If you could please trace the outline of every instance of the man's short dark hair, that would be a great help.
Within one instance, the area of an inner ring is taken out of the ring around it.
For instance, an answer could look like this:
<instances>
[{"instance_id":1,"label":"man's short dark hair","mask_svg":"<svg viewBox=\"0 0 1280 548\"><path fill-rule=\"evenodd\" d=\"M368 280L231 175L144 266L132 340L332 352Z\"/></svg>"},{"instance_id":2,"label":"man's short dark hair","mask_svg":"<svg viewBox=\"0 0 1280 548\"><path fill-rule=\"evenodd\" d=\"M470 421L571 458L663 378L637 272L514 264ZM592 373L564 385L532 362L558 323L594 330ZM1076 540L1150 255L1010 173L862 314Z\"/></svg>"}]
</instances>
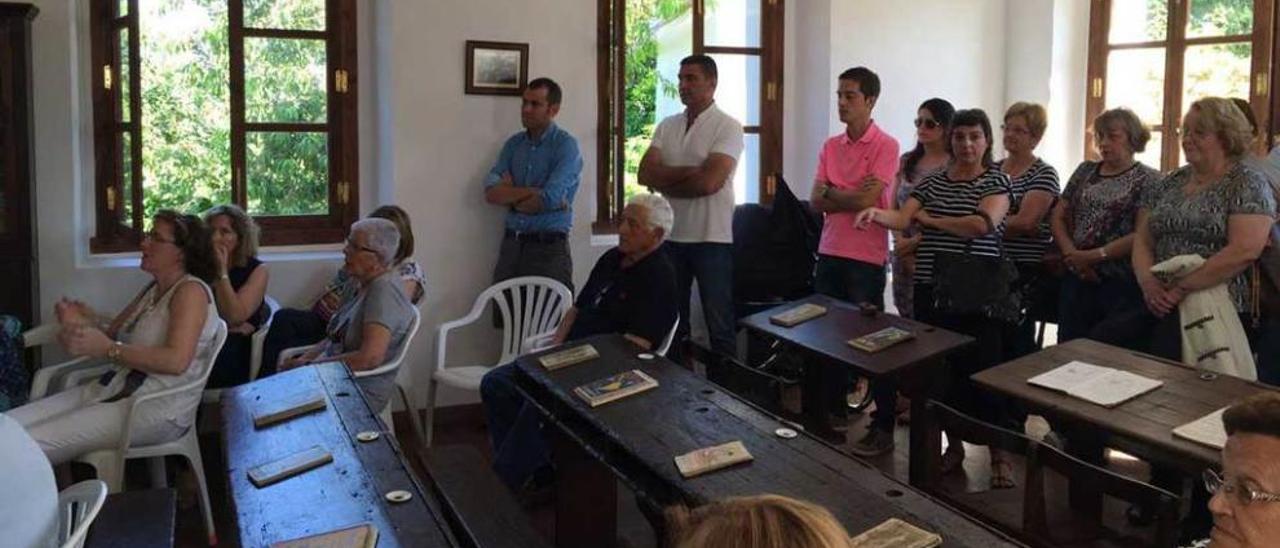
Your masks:
<instances>
[{"instance_id":1,"label":"man's short dark hair","mask_svg":"<svg viewBox=\"0 0 1280 548\"><path fill-rule=\"evenodd\" d=\"M544 77L540 77L529 82L526 87L527 90L538 89L545 89L549 105L557 105L561 104L562 98L562 90L558 83L551 79Z\"/></svg>"},{"instance_id":2,"label":"man's short dark hair","mask_svg":"<svg viewBox=\"0 0 1280 548\"><path fill-rule=\"evenodd\" d=\"M1226 432L1230 435L1238 433L1247 433L1265 435L1280 438L1280 394L1272 392L1267 392L1252 396L1234 404L1223 413L1223 421Z\"/></svg>"},{"instance_id":3,"label":"man's short dark hair","mask_svg":"<svg viewBox=\"0 0 1280 548\"><path fill-rule=\"evenodd\" d=\"M841 73L838 79L852 81L858 83L860 92L866 97L877 98L880 94L880 79L874 72L867 68L861 66L848 69Z\"/></svg>"},{"instance_id":4,"label":"man's short dark hair","mask_svg":"<svg viewBox=\"0 0 1280 548\"><path fill-rule=\"evenodd\" d=\"M696 54L685 57L681 61L679 66L694 65L700 66L705 75L713 79L718 79L718 69L715 60L708 55Z\"/></svg>"}]
</instances>

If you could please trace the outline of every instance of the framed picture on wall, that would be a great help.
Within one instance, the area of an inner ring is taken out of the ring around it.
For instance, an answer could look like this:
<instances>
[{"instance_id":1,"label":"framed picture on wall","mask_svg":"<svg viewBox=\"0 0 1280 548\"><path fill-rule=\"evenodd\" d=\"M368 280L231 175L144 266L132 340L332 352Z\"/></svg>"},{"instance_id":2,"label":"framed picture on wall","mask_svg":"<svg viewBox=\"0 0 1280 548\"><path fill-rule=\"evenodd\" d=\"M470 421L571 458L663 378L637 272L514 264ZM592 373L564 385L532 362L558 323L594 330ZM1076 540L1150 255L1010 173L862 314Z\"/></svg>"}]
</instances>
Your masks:
<instances>
[{"instance_id":1,"label":"framed picture on wall","mask_svg":"<svg viewBox=\"0 0 1280 548\"><path fill-rule=\"evenodd\" d=\"M519 96L528 80L528 57L529 45L525 43L470 41L466 42L465 65L466 69L465 94L500 95L508 95Z\"/></svg>"}]
</instances>

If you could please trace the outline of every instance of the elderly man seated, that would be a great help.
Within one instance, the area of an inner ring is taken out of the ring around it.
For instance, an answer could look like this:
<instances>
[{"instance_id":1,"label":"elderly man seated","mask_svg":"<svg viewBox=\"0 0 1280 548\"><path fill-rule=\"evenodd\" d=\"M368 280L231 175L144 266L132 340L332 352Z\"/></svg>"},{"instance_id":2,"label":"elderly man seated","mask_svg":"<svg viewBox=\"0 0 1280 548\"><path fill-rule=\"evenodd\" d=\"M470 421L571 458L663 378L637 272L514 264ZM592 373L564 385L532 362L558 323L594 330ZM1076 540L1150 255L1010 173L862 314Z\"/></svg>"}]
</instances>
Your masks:
<instances>
[{"instance_id":1,"label":"elderly man seated","mask_svg":"<svg viewBox=\"0 0 1280 548\"><path fill-rule=\"evenodd\" d=\"M1254 547L1275 546L1280 536L1280 394L1264 393L1235 404L1222 415L1228 438L1222 453L1222 474L1207 469L1204 474L1205 486L1213 495L1209 503L1214 525L1208 545L1217 548Z\"/></svg>"},{"instance_id":2,"label":"elderly man seated","mask_svg":"<svg viewBox=\"0 0 1280 548\"><path fill-rule=\"evenodd\" d=\"M663 240L670 232L674 217L670 204L660 195L645 194L633 197L622 213L617 247L606 252L597 262L573 306L566 314L555 336L555 344L599 334L619 333L646 351L659 345L673 327L677 318L675 271L662 246ZM494 470L511 489L519 490L528 484L536 489L551 480L548 450L539 430L540 421L537 410L527 404L514 385L515 364L507 364L491 371L483 378L480 389L494 450Z\"/></svg>"},{"instance_id":3,"label":"elderly man seated","mask_svg":"<svg viewBox=\"0 0 1280 548\"><path fill-rule=\"evenodd\" d=\"M328 324L326 339L302 354L283 361L280 365L281 371L317 362L343 361L352 371L365 371L378 368L394 358L405 343L414 315L414 306L405 292L399 272L392 268L400 241L400 233L395 223L383 218L367 218L352 224L344 251L344 270L360 284L355 296L343 302ZM393 371L384 374L358 378L357 382L373 410L382 410L394 388L395 375Z\"/></svg>"}]
</instances>

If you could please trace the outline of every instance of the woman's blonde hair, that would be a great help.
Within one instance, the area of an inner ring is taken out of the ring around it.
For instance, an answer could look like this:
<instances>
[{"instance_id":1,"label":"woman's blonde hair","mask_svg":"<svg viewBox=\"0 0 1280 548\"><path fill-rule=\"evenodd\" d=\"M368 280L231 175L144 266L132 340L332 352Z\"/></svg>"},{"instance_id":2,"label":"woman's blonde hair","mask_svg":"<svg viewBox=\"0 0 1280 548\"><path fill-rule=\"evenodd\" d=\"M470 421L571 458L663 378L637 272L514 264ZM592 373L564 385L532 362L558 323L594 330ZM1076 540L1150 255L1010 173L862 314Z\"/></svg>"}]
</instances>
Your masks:
<instances>
[{"instance_id":1,"label":"woman's blonde hair","mask_svg":"<svg viewBox=\"0 0 1280 548\"><path fill-rule=\"evenodd\" d=\"M226 216L230 221L232 229L238 236L237 248L231 251L230 261L235 266L246 266L249 258L256 257L259 245L259 228L255 221L241 208L232 204L221 204L213 207L204 213L203 220L208 225L215 216Z\"/></svg>"},{"instance_id":2,"label":"woman's blonde hair","mask_svg":"<svg viewBox=\"0 0 1280 548\"><path fill-rule=\"evenodd\" d=\"M670 541L668 545L677 548L847 548L849 541L848 533L829 511L815 504L777 495L761 495L746 497L734 497L704 505L692 510L679 506L667 509L667 523Z\"/></svg>"},{"instance_id":3,"label":"woman's blonde hair","mask_svg":"<svg viewBox=\"0 0 1280 548\"><path fill-rule=\"evenodd\" d=\"M1248 152L1253 141L1253 130L1244 113L1229 99L1217 97L1206 97L1193 102L1188 112L1198 112L1199 128L1183 128L1184 131L1199 130L1215 134L1222 144L1228 158L1238 159Z\"/></svg>"},{"instance_id":4,"label":"woman's blonde hair","mask_svg":"<svg viewBox=\"0 0 1280 548\"><path fill-rule=\"evenodd\" d=\"M1025 102L1016 102L1006 110L1003 120L1007 123L1012 117L1022 117L1025 121L1032 137L1039 139L1043 137L1047 128L1047 113L1045 108L1040 104Z\"/></svg>"}]
</instances>

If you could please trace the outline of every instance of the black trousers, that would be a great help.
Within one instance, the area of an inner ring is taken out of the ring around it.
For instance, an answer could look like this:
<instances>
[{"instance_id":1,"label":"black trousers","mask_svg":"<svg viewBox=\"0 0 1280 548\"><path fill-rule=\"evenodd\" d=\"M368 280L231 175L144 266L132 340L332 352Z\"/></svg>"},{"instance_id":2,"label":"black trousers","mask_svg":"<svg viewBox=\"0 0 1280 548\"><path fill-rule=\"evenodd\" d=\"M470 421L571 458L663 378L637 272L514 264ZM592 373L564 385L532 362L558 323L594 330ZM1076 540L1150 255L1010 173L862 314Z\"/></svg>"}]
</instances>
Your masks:
<instances>
[{"instance_id":1,"label":"black trousers","mask_svg":"<svg viewBox=\"0 0 1280 548\"><path fill-rule=\"evenodd\" d=\"M273 317L270 329L264 341L263 360L259 376L266 377L275 373L279 356L283 351L289 348L314 344L323 339L326 334L327 322L310 310L280 309Z\"/></svg>"}]
</instances>

